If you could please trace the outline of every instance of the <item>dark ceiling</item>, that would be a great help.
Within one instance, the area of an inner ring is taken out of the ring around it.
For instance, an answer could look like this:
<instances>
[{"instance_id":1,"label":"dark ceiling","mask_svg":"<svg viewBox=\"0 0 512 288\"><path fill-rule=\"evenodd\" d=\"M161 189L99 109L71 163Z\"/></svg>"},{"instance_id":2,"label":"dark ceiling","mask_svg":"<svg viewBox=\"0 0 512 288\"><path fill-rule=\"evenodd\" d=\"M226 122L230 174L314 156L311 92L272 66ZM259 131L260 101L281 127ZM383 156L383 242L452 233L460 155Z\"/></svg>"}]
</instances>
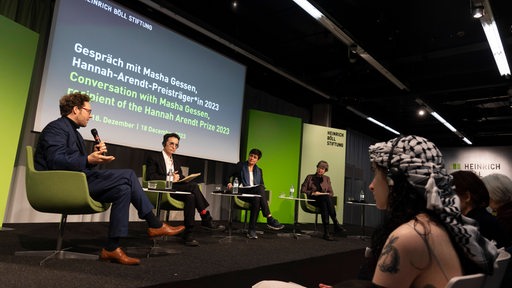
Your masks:
<instances>
[{"instance_id":1,"label":"dark ceiling","mask_svg":"<svg viewBox=\"0 0 512 288\"><path fill-rule=\"evenodd\" d=\"M232 0L153 0L160 8L150 8L141 0L137 3L117 0L168 25L172 29L247 66L247 84L302 107L310 108L313 104L326 103L332 104L332 127L356 130L383 140L395 137L392 133L362 118L351 110L347 110L347 105L405 134L417 134L428 138L440 146L463 146L467 144L430 115L418 117L418 98L437 112L477 146L512 145L512 110L510 103L512 84L510 78L500 76L480 23L471 17L470 0L392 1L336 0L322 0L310 1L383 66L409 88L400 89L358 55L351 53L349 47L291 0L238 0L236 10ZM490 0L508 58L512 58L512 0ZM197 25L203 33L181 19Z\"/></svg>"}]
</instances>

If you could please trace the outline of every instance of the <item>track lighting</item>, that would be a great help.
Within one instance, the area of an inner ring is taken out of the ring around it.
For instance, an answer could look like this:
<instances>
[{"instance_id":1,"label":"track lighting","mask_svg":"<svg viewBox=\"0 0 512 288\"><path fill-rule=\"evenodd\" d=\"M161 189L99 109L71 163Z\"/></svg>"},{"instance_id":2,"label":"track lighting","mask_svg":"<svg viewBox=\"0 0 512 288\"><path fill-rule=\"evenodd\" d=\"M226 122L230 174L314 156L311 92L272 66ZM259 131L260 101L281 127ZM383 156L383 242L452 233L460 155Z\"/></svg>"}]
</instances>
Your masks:
<instances>
[{"instance_id":1,"label":"track lighting","mask_svg":"<svg viewBox=\"0 0 512 288\"><path fill-rule=\"evenodd\" d=\"M511 73L508 62L499 33L492 11L489 0L471 0L473 17L478 18L481 23L483 29L486 36L493 55L499 71L500 75L509 77Z\"/></svg>"},{"instance_id":2,"label":"track lighting","mask_svg":"<svg viewBox=\"0 0 512 288\"><path fill-rule=\"evenodd\" d=\"M482 6L476 6L478 7L473 7L472 12L473 18L478 19L484 16L484 7Z\"/></svg>"}]
</instances>

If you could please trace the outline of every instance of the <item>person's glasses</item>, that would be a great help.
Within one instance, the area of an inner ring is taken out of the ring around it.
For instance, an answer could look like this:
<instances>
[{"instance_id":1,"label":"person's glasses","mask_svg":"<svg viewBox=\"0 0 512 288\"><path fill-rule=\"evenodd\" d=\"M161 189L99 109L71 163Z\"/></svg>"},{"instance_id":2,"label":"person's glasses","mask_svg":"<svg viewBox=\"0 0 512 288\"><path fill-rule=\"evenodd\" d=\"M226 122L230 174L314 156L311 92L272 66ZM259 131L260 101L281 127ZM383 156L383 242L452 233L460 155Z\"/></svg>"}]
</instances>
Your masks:
<instances>
[{"instance_id":1,"label":"person's glasses","mask_svg":"<svg viewBox=\"0 0 512 288\"><path fill-rule=\"evenodd\" d=\"M88 112L89 116L92 112L92 109L88 109L88 108L83 107L80 109L82 109Z\"/></svg>"},{"instance_id":2,"label":"person's glasses","mask_svg":"<svg viewBox=\"0 0 512 288\"><path fill-rule=\"evenodd\" d=\"M169 146L173 146L177 148L179 147L179 143L173 142L168 142L167 145Z\"/></svg>"}]
</instances>

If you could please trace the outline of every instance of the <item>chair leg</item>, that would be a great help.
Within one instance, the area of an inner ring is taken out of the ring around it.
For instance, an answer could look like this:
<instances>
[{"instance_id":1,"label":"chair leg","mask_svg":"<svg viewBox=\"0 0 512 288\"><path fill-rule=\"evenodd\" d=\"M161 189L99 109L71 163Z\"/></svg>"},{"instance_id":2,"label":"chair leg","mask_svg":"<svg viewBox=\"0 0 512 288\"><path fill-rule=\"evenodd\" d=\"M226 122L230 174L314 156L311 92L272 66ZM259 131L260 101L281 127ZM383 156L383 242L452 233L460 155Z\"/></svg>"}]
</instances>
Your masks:
<instances>
[{"instance_id":1,"label":"chair leg","mask_svg":"<svg viewBox=\"0 0 512 288\"><path fill-rule=\"evenodd\" d=\"M248 212L247 209L244 213L244 220L243 231L241 232L246 233L248 230L247 226L248 216L247 217Z\"/></svg>"},{"instance_id":2,"label":"chair leg","mask_svg":"<svg viewBox=\"0 0 512 288\"><path fill-rule=\"evenodd\" d=\"M315 213L315 222L314 227L315 233L318 232L317 225L318 227L318 217L319 213Z\"/></svg>"},{"instance_id":3,"label":"chair leg","mask_svg":"<svg viewBox=\"0 0 512 288\"><path fill-rule=\"evenodd\" d=\"M62 249L63 239L65 226L67 222L67 215L62 213L61 220L59 226L59 231L57 241L56 250L31 251L19 251L15 252L15 256L38 256L45 257L40 263L41 266L48 260L53 258L58 259L77 259L94 260L98 260L99 256L98 255L88 254L76 252L67 251L71 247Z\"/></svg>"}]
</instances>

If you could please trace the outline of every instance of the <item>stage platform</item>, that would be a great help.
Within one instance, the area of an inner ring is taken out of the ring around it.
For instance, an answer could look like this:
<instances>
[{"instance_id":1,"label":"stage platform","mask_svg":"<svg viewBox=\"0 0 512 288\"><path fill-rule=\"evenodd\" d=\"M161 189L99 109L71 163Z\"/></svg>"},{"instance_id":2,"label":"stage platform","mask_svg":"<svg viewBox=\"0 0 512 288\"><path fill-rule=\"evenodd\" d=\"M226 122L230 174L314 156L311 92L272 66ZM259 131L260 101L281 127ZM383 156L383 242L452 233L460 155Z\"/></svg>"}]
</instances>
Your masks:
<instances>
[{"instance_id":1,"label":"stage platform","mask_svg":"<svg viewBox=\"0 0 512 288\"><path fill-rule=\"evenodd\" d=\"M171 287L175 288L238 287L249 287L261 280L270 279L292 281L307 287L317 287L320 282L332 284L355 278L362 260L364 248L369 245L368 239L356 237L337 237L335 241L326 241L318 236L294 238L291 234L293 228L288 224L283 231L273 231L266 229L266 224L258 223L258 230L265 231L255 240L247 239L244 234L233 231L234 240L226 241L227 232L212 232L203 230L198 223L194 236L200 243L200 247L186 247L178 236L157 241L160 247L169 248L178 253L163 255L148 255L149 249L153 246L153 242L146 234L146 223L133 221L130 225L130 236L122 241L123 248L127 248L130 257L141 257L141 266L128 266L93 260L52 259L39 266L43 257L29 256L15 256L15 251L38 250L51 250L55 248L55 241L58 231L58 223L17 224L4 224L4 229L0 233L0 255L1 287L51 287L55 288L92 287L112 288L125 287ZM108 223L68 223L65 233L64 247L73 247L71 251L99 254L107 234ZM358 234L361 228L357 226L345 226L351 234ZM311 230L313 226L301 225L300 230ZM242 223L234 223L235 228L240 228ZM180 224L172 221L171 225Z\"/></svg>"}]
</instances>

